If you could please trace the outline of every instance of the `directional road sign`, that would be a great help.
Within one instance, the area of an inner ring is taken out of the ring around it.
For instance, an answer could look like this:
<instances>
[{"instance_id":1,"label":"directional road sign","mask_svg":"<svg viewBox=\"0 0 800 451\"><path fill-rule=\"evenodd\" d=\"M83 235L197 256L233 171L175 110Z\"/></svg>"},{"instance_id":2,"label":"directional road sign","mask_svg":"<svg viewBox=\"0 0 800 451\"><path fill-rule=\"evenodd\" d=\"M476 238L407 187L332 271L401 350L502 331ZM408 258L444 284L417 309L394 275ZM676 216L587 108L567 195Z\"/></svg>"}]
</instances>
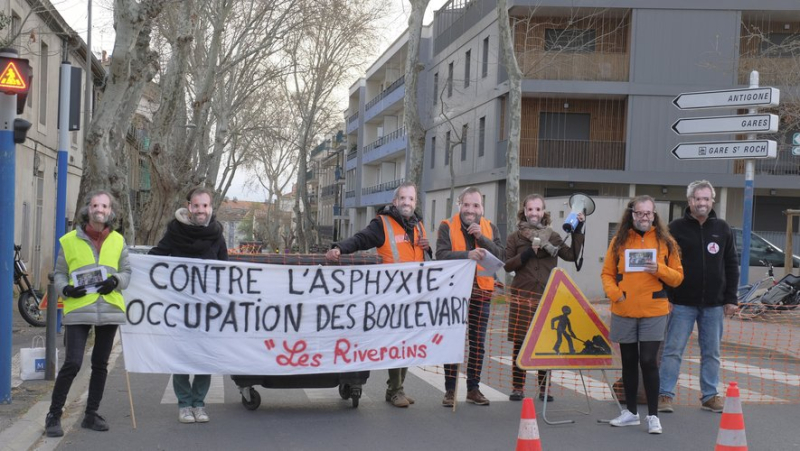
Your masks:
<instances>
[{"instance_id":1,"label":"directional road sign","mask_svg":"<svg viewBox=\"0 0 800 451\"><path fill-rule=\"evenodd\" d=\"M763 87L761 88L750 88L727 90L684 93L675 98L672 103L682 110L714 108L767 107L779 105L780 95L780 91L772 87Z\"/></svg>"},{"instance_id":2,"label":"directional road sign","mask_svg":"<svg viewBox=\"0 0 800 451\"><path fill-rule=\"evenodd\" d=\"M777 132L779 124L778 116L773 114L756 114L750 115L707 117L683 118L678 120L673 124L672 128L678 135L695 134L720 134L743 133L773 133Z\"/></svg>"},{"instance_id":3,"label":"directional road sign","mask_svg":"<svg viewBox=\"0 0 800 451\"><path fill-rule=\"evenodd\" d=\"M680 143L672 149L673 155L680 160L700 160L723 159L757 159L776 158L777 154L777 145L776 141L770 140L752 140L748 141L706 142Z\"/></svg>"}]
</instances>

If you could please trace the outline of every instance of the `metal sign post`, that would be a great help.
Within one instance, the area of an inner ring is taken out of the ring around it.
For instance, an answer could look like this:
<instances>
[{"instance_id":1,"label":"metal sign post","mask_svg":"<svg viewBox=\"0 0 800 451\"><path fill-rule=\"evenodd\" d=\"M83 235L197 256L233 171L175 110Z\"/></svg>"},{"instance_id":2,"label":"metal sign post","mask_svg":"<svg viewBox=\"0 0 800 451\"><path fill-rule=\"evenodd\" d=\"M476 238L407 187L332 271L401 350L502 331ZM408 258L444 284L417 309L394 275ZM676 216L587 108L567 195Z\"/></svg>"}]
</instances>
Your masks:
<instances>
[{"instance_id":1,"label":"metal sign post","mask_svg":"<svg viewBox=\"0 0 800 451\"><path fill-rule=\"evenodd\" d=\"M13 303L13 267L10 263L14 250L15 173L16 146L15 131L17 127L17 94L25 94L29 88L29 68L27 60L15 58L19 55L15 49L0 49L0 194L0 211L4 212L0 217L0 260L0 298L0 354L0 404L11 404L12 321Z\"/></svg>"}]
</instances>

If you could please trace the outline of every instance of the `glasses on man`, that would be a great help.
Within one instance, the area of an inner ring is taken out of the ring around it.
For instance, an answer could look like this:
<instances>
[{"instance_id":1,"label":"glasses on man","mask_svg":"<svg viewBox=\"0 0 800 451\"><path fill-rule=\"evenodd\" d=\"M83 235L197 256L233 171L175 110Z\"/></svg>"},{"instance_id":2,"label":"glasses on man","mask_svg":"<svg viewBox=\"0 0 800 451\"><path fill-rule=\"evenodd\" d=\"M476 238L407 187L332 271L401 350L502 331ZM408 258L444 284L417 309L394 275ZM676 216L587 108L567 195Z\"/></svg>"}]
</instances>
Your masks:
<instances>
[{"instance_id":1,"label":"glasses on man","mask_svg":"<svg viewBox=\"0 0 800 451\"><path fill-rule=\"evenodd\" d=\"M649 218L653 217L653 212L651 211L633 211L633 213L634 217L638 219L645 218Z\"/></svg>"}]
</instances>

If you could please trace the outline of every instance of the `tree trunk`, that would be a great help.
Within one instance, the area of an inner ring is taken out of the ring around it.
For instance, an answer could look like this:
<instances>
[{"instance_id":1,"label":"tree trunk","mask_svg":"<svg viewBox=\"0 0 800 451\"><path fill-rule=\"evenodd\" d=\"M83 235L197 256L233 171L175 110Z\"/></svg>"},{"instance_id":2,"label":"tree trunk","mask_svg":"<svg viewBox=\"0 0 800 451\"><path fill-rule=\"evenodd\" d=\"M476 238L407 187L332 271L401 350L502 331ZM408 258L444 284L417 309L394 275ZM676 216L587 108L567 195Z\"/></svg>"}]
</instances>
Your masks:
<instances>
[{"instance_id":1,"label":"tree trunk","mask_svg":"<svg viewBox=\"0 0 800 451\"><path fill-rule=\"evenodd\" d=\"M81 180L79 199L83 199L88 192L97 189L107 189L116 197L120 205L120 229L129 243L135 242L135 232L129 193L128 172L130 160L125 147L127 129L139 103L144 87L154 76L158 69L158 55L150 49L151 22L161 11L164 2L157 0L116 0L114 4L114 23L116 35L113 55L107 81L96 108L91 124L87 124L85 144L83 176Z\"/></svg>"},{"instance_id":2,"label":"tree trunk","mask_svg":"<svg viewBox=\"0 0 800 451\"><path fill-rule=\"evenodd\" d=\"M419 55L424 13L430 0L411 0L411 14L408 20L408 39L405 69L404 119L410 153L407 175L407 179L415 184L418 194L417 212L421 216L424 209L424 192L422 188L423 177L425 138L425 131L420 116L417 95L417 90L419 74L425 67L419 62Z\"/></svg>"},{"instance_id":3,"label":"tree trunk","mask_svg":"<svg viewBox=\"0 0 800 451\"><path fill-rule=\"evenodd\" d=\"M514 44L507 4L507 0L498 0L497 6L501 61L506 68L508 75L509 90L508 95L508 125L509 129L506 154L507 165L506 194L506 211L507 223L506 228L508 236L517 229L514 219L518 210L520 201L519 187L520 183L520 175L519 156L521 129L521 86L522 74L519 68L514 51Z\"/></svg>"}]
</instances>

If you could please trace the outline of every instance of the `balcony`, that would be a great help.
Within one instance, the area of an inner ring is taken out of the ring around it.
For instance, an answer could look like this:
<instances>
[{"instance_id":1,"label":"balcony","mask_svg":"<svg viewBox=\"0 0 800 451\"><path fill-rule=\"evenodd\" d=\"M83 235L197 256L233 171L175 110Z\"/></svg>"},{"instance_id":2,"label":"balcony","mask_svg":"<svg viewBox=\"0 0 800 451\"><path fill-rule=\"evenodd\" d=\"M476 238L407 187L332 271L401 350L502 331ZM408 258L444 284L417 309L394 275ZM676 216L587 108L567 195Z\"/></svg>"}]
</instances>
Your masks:
<instances>
[{"instance_id":1,"label":"balcony","mask_svg":"<svg viewBox=\"0 0 800 451\"><path fill-rule=\"evenodd\" d=\"M324 198L328 198L334 196L338 193L338 190L339 184L332 184L326 186L322 188L321 192L321 196L324 200Z\"/></svg>"},{"instance_id":2,"label":"balcony","mask_svg":"<svg viewBox=\"0 0 800 451\"><path fill-rule=\"evenodd\" d=\"M309 184L318 184L319 181L316 175L316 171L312 169L306 172L306 183Z\"/></svg>"},{"instance_id":3,"label":"balcony","mask_svg":"<svg viewBox=\"0 0 800 451\"><path fill-rule=\"evenodd\" d=\"M361 199L361 205L366 206L370 205L374 206L387 204L391 202L393 197L393 191L405 180L401 178L401 179L394 180L378 184L373 186L362 188Z\"/></svg>"},{"instance_id":4,"label":"balcony","mask_svg":"<svg viewBox=\"0 0 800 451\"><path fill-rule=\"evenodd\" d=\"M518 63L525 79L551 80L615 81L627 81L629 77L629 67L630 55L625 53L589 53L551 52L540 50L517 54Z\"/></svg>"},{"instance_id":5,"label":"balcony","mask_svg":"<svg viewBox=\"0 0 800 451\"><path fill-rule=\"evenodd\" d=\"M344 207L347 208L351 208L355 207L356 195L355 189L351 191L346 191L345 196Z\"/></svg>"},{"instance_id":6,"label":"balcony","mask_svg":"<svg viewBox=\"0 0 800 451\"><path fill-rule=\"evenodd\" d=\"M355 113L347 118L346 132L349 134L356 130L358 128L359 124L358 117L359 119L359 114L360 113L356 112Z\"/></svg>"},{"instance_id":7,"label":"balcony","mask_svg":"<svg viewBox=\"0 0 800 451\"><path fill-rule=\"evenodd\" d=\"M401 76L379 94L368 102L365 107L365 120L368 121L387 108L399 101L402 102L404 97L404 90L397 89L404 86L404 76Z\"/></svg>"},{"instance_id":8,"label":"balcony","mask_svg":"<svg viewBox=\"0 0 800 451\"><path fill-rule=\"evenodd\" d=\"M800 157L793 156L791 152L792 146L778 144L777 158L773 159L755 159L755 175L768 175L791 176L796 176L800 175ZM745 160L736 160L734 167L734 173L739 174L744 174Z\"/></svg>"},{"instance_id":9,"label":"balcony","mask_svg":"<svg viewBox=\"0 0 800 451\"><path fill-rule=\"evenodd\" d=\"M364 154L362 162L366 164L380 160L392 159L396 157L396 153L400 152L405 153L407 145L406 132L405 126L380 138L364 147Z\"/></svg>"},{"instance_id":10,"label":"balcony","mask_svg":"<svg viewBox=\"0 0 800 451\"><path fill-rule=\"evenodd\" d=\"M625 142L618 142L559 140L529 139L520 139L520 166L530 167L553 168L586 169L625 170Z\"/></svg>"}]
</instances>

